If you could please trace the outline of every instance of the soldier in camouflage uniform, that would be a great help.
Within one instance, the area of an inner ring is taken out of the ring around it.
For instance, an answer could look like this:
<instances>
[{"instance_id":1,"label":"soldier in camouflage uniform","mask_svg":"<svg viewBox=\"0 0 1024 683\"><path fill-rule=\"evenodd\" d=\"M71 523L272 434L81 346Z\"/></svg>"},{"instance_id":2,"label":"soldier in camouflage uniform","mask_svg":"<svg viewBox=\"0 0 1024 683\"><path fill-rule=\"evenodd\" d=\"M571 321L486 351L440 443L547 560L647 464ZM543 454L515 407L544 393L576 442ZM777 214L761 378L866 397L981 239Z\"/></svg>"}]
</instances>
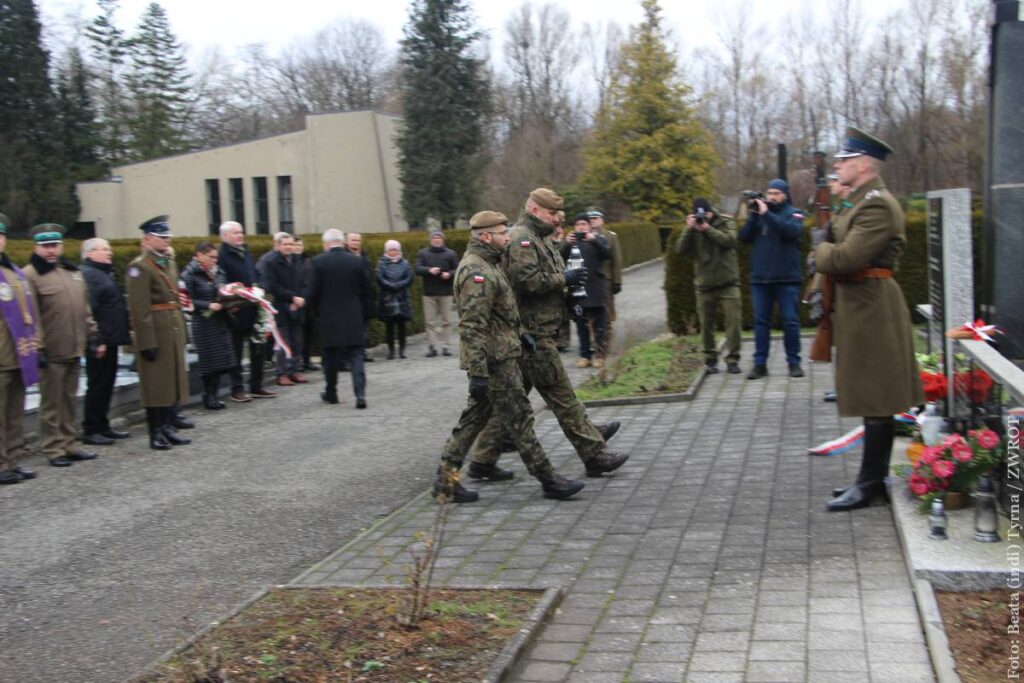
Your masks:
<instances>
[{"instance_id":1,"label":"soldier in camouflage uniform","mask_svg":"<svg viewBox=\"0 0 1024 683\"><path fill-rule=\"evenodd\" d=\"M435 493L448 495L456 502L471 502L478 499L478 494L463 488L458 482L458 472L474 440L490 418L496 420L510 431L528 471L542 483L545 498L566 499L584 488L584 483L557 476L535 434L532 409L524 391L517 360L524 348L534 348L533 338L522 332L514 295L508 282L497 263L508 242L508 219L501 213L483 210L471 218L472 239L456 271L454 281L454 301L458 310L461 353L461 366L469 376L469 402L444 447L437 480L434 485Z\"/></svg>"},{"instance_id":2,"label":"soldier in camouflage uniform","mask_svg":"<svg viewBox=\"0 0 1024 683\"><path fill-rule=\"evenodd\" d=\"M558 337L566 311L565 287L585 283L586 269L565 270L565 264L550 236L563 204L562 198L549 189L539 188L531 192L520 221L510 233L510 246L502 256L502 267L515 293L524 330L536 339L536 350L526 350L519 363L526 392L535 386L556 416L562 429L586 467L587 476L596 477L619 468L629 456L605 450L606 441L619 427L616 421L600 429L590 421L583 406L577 399L560 357L558 347L562 342ZM480 435L468 475L473 478L490 479L508 479L512 474L496 466L502 443L502 423L493 417Z\"/></svg>"}]
</instances>

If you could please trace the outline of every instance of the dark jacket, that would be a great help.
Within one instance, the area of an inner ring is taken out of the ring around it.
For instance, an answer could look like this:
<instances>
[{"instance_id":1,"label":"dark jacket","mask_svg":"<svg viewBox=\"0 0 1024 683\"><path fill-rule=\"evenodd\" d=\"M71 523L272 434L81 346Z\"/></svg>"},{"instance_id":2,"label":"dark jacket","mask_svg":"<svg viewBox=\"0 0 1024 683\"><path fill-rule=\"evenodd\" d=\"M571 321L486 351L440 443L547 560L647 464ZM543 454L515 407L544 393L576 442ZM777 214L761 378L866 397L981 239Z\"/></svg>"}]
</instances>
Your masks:
<instances>
[{"instance_id":1,"label":"dark jacket","mask_svg":"<svg viewBox=\"0 0 1024 683\"><path fill-rule=\"evenodd\" d=\"M80 266L80 270L87 284L90 306L99 331L98 343L111 346L131 345L130 326L127 305L123 294L115 279L112 265L97 263L85 258Z\"/></svg>"},{"instance_id":2,"label":"dark jacket","mask_svg":"<svg viewBox=\"0 0 1024 683\"><path fill-rule=\"evenodd\" d=\"M563 242L560 248L560 253L567 264L573 246L577 246L580 250L588 276L585 288L587 295L585 299L573 301L585 308L599 308L604 307L608 292L608 288L605 276L604 264L612 258L612 251L608 242L603 236L595 235L595 239L591 241L578 241L575 245Z\"/></svg>"},{"instance_id":3,"label":"dark jacket","mask_svg":"<svg viewBox=\"0 0 1024 683\"><path fill-rule=\"evenodd\" d=\"M431 246L422 249L418 252L415 269L415 274L423 277L423 296L453 296L453 277L459 263L458 255L452 250L443 246L439 248ZM429 271L433 266L441 269L437 275L433 275ZM443 279L440 273L448 273L448 279Z\"/></svg>"},{"instance_id":4,"label":"dark jacket","mask_svg":"<svg viewBox=\"0 0 1024 683\"><path fill-rule=\"evenodd\" d=\"M687 226L677 244L678 253L690 256L694 259L694 283L696 291L705 292L740 285L740 276L736 249L737 245L737 231L732 218L715 213L704 232Z\"/></svg>"},{"instance_id":5,"label":"dark jacket","mask_svg":"<svg viewBox=\"0 0 1024 683\"><path fill-rule=\"evenodd\" d=\"M369 317L372 304L370 283L361 259L339 246L312 259L310 280L307 286L307 306L318 322L322 347L365 346L366 321Z\"/></svg>"},{"instance_id":6,"label":"dark jacket","mask_svg":"<svg viewBox=\"0 0 1024 683\"><path fill-rule=\"evenodd\" d=\"M304 309L291 310L290 306L295 297L302 297L305 281L301 260L296 256L286 256L278 251L274 252L264 260L261 275L263 286L272 299L274 305L278 312L275 320L279 325L292 324L302 324Z\"/></svg>"},{"instance_id":7,"label":"dark jacket","mask_svg":"<svg viewBox=\"0 0 1024 683\"><path fill-rule=\"evenodd\" d=\"M254 260L246 247L239 251L222 242L219 251L218 267L223 272L226 283L238 282L250 287L259 283ZM257 307L249 305L240 307L230 318L232 327L236 332L248 334L252 331L257 319Z\"/></svg>"},{"instance_id":8,"label":"dark jacket","mask_svg":"<svg viewBox=\"0 0 1024 683\"><path fill-rule=\"evenodd\" d=\"M391 320L412 320L412 305L409 291L414 277L413 270L408 261L404 259L394 262L390 261L387 256L381 256L378 261L376 277L380 292L379 299L379 317L382 321ZM397 311L394 303L397 302Z\"/></svg>"},{"instance_id":9,"label":"dark jacket","mask_svg":"<svg viewBox=\"0 0 1024 683\"><path fill-rule=\"evenodd\" d=\"M798 284L802 282L801 236L803 228L804 215L787 201L779 204L767 204L769 210L764 214L751 213L739 235L741 241L753 244L751 259L750 278L752 284Z\"/></svg>"},{"instance_id":10,"label":"dark jacket","mask_svg":"<svg viewBox=\"0 0 1024 683\"><path fill-rule=\"evenodd\" d=\"M192 324L193 340L199 360L201 374L205 375L222 372L230 369L237 364L231 342L231 330L229 324L229 315L225 309L215 312L209 311L210 304L219 300L219 289L226 284L223 274L218 267L212 274L202 268L194 258L181 272L179 277L184 284L195 309L192 315Z\"/></svg>"}]
</instances>

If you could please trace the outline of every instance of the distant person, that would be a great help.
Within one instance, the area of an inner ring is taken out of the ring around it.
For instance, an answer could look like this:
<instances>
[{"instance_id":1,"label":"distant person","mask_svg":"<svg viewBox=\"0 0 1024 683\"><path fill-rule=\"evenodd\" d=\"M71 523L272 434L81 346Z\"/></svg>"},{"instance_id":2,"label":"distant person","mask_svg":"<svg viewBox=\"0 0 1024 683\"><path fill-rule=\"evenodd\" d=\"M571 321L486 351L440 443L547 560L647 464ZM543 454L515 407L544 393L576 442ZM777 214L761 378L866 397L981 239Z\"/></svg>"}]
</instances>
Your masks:
<instances>
[{"instance_id":1,"label":"distant person","mask_svg":"<svg viewBox=\"0 0 1024 683\"><path fill-rule=\"evenodd\" d=\"M449 349L453 296L453 276L460 260L455 252L446 246L443 231L435 230L430 234L430 245L420 250L417 256L415 273L423 278L423 311L428 343L427 357L437 357L439 346L444 357L452 355Z\"/></svg>"},{"instance_id":2,"label":"distant person","mask_svg":"<svg viewBox=\"0 0 1024 683\"><path fill-rule=\"evenodd\" d=\"M414 275L412 267L403 257L400 243L395 240L388 240L385 244L384 254L379 258L376 271L376 278L379 291L379 304L378 317L385 325L388 350L388 359L394 359L396 341L398 346L398 357L404 359L406 344L406 323L412 319L412 307L410 291Z\"/></svg>"},{"instance_id":3,"label":"distant person","mask_svg":"<svg viewBox=\"0 0 1024 683\"><path fill-rule=\"evenodd\" d=\"M368 279L371 283L371 292L374 279L371 261L365 252L362 247L362 237L360 233L352 232L346 233L346 248L352 253L362 259L363 264ZM375 359L368 354L364 348L364 362L374 362ZM367 336L365 344L365 348L369 348L369 325L367 325L366 332ZM371 296L371 301L376 297Z\"/></svg>"},{"instance_id":4,"label":"distant person","mask_svg":"<svg viewBox=\"0 0 1024 683\"><path fill-rule=\"evenodd\" d=\"M603 262L602 271L608 294L605 300L607 313L605 326L602 337L598 343L610 352L614 329L614 323L617 316L615 304L615 298L621 291L623 283L623 256L620 244L616 233L607 228L603 209L597 206L591 206L586 210L592 231L596 234L602 236L608 242L612 256Z\"/></svg>"},{"instance_id":5,"label":"distant person","mask_svg":"<svg viewBox=\"0 0 1024 683\"><path fill-rule=\"evenodd\" d=\"M203 386L203 406L209 410L222 410L225 406L218 396L221 377L231 371L237 363L232 344L231 329L225 304L220 294L221 289L226 283L224 276L218 266L219 252L211 242L205 240L197 245L193 259L183 270L180 276L185 285L194 308L192 316L192 331L194 346L197 353Z\"/></svg>"},{"instance_id":6,"label":"distant person","mask_svg":"<svg viewBox=\"0 0 1024 683\"><path fill-rule=\"evenodd\" d=\"M763 198L750 199L748 219L738 235L741 241L752 244L750 275L753 300L755 340L754 364L746 378L754 380L768 376L767 361L769 355L772 313L777 304L782 321L786 356L790 377L798 378L805 376L801 366L800 324L798 306L802 288L801 241L803 230L804 214L790 204L788 183L780 178L769 182Z\"/></svg>"},{"instance_id":7,"label":"distant person","mask_svg":"<svg viewBox=\"0 0 1024 683\"><path fill-rule=\"evenodd\" d=\"M581 213L575 217L572 231L566 233L559 251L567 262L574 246L580 250L584 265L589 275L583 287L585 292L585 298L571 300L574 306L579 306L582 314L576 321L580 350L580 357L575 365L580 368L590 367L603 368L607 352L605 330L607 323L607 298L612 296L605 279L603 267L612 257L611 249L605 238L592 231L587 214Z\"/></svg>"},{"instance_id":8,"label":"distant person","mask_svg":"<svg viewBox=\"0 0 1024 683\"><path fill-rule=\"evenodd\" d=\"M301 260L295 252L293 235L285 232L279 232L274 235L274 250L266 260L262 273L262 282L277 311L275 321L281 336L289 346L290 358L283 348L277 348L275 354L277 377L276 383L280 386L291 386L308 382L302 373L301 349L303 344L303 326L306 302L302 295L304 284Z\"/></svg>"},{"instance_id":9,"label":"distant person","mask_svg":"<svg viewBox=\"0 0 1024 683\"><path fill-rule=\"evenodd\" d=\"M316 330L314 317L307 309L303 324L303 343L301 351L302 367L302 372L314 372L320 370L320 366L312 362L311 351L316 342ZM303 275L303 291L306 291L311 275L312 261L313 257L305 253L305 247L303 239L300 235L295 235L295 251L300 258Z\"/></svg>"}]
</instances>

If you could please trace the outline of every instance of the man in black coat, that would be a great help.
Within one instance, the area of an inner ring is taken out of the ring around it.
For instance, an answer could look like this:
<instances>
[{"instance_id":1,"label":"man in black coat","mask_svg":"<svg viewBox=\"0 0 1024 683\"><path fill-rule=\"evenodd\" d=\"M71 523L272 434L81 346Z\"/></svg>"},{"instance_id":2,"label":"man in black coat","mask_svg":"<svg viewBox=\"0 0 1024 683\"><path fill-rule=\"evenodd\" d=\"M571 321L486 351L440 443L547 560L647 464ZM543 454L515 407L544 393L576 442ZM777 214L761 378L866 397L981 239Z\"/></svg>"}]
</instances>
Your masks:
<instances>
[{"instance_id":1,"label":"man in black coat","mask_svg":"<svg viewBox=\"0 0 1024 683\"><path fill-rule=\"evenodd\" d=\"M322 348L322 358L326 387L320 398L328 403L338 404L337 377L340 366L344 361L350 366L357 409L366 409L364 360L366 321L370 316L372 301L371 284L361 258L345 249L345 236L340 230L330 229L323 234L324 253L314 258L306 298L310 311L318 319Z\"/></svg>"},{"instance_id":2,"label":"man in black coat","mask_svg":"<svg viewBox=\"0 0 1024 683\"><path fill-rule=\"evenodd\" d=\"M118 346L131 344L128 312L124 296L115 281L112 262L113 253L108 241L101 238L90 238L83 243L80 271L86 282L91 310L99 332L99 343L107 347L102 357L97 357L94 345L89 345L86 350L87 389L84 403L83 442L92 445L110 445L117 439L128 438L129 433L111 428L108 415L118 367Z\"/></svg>"},{"instance_id":3,"label":"man in black coat","mask_svg":"<svg viewBox=\"0 0 1024 683\"><path fill-rule=\"evenodd\" d=\"M277 384L284 387L307 382L301 373L301 351L303 343L303 329L305 300L302 295L304 287L301 257L296 253L294 237L289 233L279 232L274 237L274 249L263 262L262 281L277 310L276 321L279 331L293 354L289 359L282 348L276 350Z\"/></svg>"},{"instance_id":4,"label":"man in black coat","mask_svg":"<svg viewBox=\"0 0 1024 683\"><path fill-rule=\"evenodd\" d=\"M232 382L231 399L237 402L246 402L254 398L275 398L275 392L263 388L263 342L252 342L251 337L256 324L258 309L254 306L243 306L231 317L232 335L232 345L238 364L230 373ZM254 261L246 246L244 229L240 223L230 221L222 224L219 229L221 241L218 264L228 284L238 282L248 287L259 285ZM242 372L242 350L245 340L249 341L250 362L249 393L245 393Z\"/></svg>"}]
</instances>

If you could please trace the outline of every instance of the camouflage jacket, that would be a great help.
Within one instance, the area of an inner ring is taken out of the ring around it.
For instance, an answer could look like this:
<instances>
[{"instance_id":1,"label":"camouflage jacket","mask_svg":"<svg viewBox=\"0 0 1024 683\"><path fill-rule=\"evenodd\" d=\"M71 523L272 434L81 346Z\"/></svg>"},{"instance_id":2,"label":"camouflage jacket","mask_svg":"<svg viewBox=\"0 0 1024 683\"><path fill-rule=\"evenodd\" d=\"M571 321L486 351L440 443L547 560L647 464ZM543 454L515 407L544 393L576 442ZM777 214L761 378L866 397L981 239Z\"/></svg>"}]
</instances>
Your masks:
<instances>
[{"instance_id":1,"label":"camouflage jacket","mask_svg":"<svg viewBox=\"0 0 1024 683\"><path fill-rule=\"evenodd\" d=\"M477 241L471 241L457 269L454 278L454 300L459 314L460 366L472 377L489 377L488 363L517 357L522 354L520 338L520 321L514 294L506 276L497 265L502 253L494 247Z\"/></svg>"},{"instance_id":2,"label":"camouflage jacket","mask_svg":"<svg viewBox=\"0 0 1024 683\"><path fill-rule=\"evenodd\" d=\"M502 260L503 267L515 294L523 327L528 332L539 338L555 338L558 334L566 311L564 295L565 287L565 264L550 236L554 229L525 212L510 232L510 242Z\"/></svg>"}]
</instances>

